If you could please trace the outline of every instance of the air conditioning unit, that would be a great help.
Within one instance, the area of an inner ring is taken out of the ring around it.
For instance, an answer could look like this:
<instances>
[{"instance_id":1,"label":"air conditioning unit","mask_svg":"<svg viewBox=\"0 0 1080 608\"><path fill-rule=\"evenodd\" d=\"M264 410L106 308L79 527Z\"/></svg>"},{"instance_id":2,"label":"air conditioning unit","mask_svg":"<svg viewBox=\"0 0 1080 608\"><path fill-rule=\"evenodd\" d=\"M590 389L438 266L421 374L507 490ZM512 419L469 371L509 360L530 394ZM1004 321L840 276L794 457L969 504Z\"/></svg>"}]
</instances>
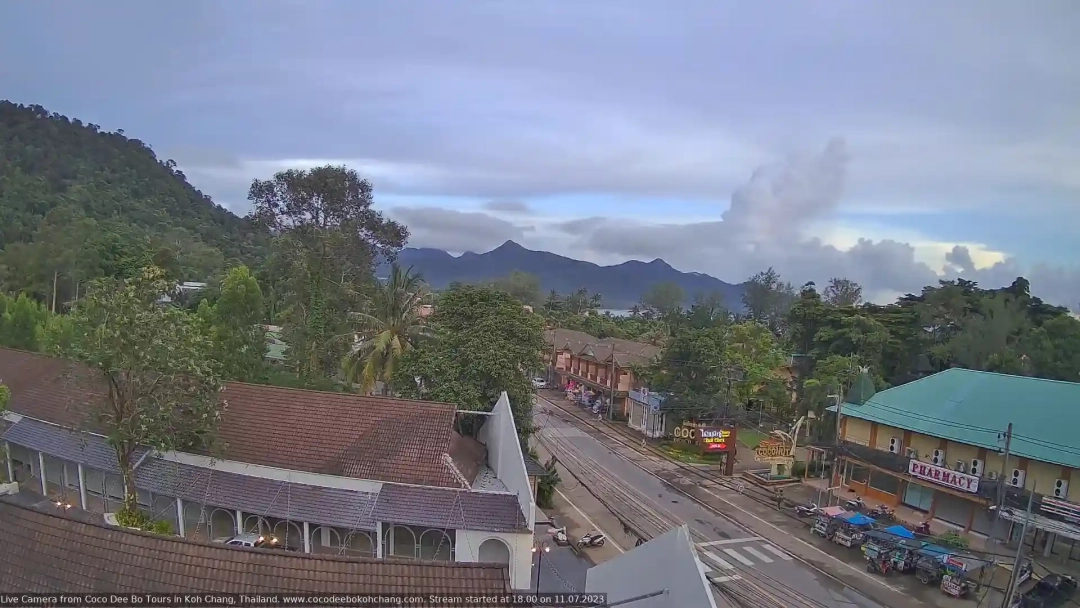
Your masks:
<instances>
[{"instance_id":1,"label":"air conditioning unit","mask_svg":"<svg viewBox=\"0 0 1080 608\"><path fill-rule=\"evenodd\" d=\"M958 472L965 473L967 469L967 465L966 461L962 460L957 460L954 470Z\"/></svg>"},{"instance_id":2,"label":"air conditioning unit","mask_svg":"<svg viewBox=\"0 0 1080 608\"><path fill-rule=\"evenodd\" d=\"M1060 499L1066 499L1068 494L1068 481L1061 479L1057 479L1054 484L1053 497Z\"/></svg>"},{"instance_id":3,"label":"air conditioning unit","mask_svg":"<svg viewBox=\"0 0 1080 608\"><path fill-rule=\"evenodd\" d=\"M989 480L993 481L998 479L998 472L996 471L988 471L986 476L988 480Z\"/></svg>"},{"instance_id":4,"label":"air conditioning unit","mask_svg":"<svg viewBox=\"0 0 1080 608\"><path fill-rule=\"evenodd\" d=\"M912 448L907 448L906 452L909 459L913 459L917 460L919 457L918 452L916 449Z\"/></svg>"},{"instance_id":5,"label":"air conditioning unit","mask_svg":"<svg viewBox=\"0 0 1080 608\"><path fill-rule=\"evenodd\" d=\"M970 463L969 471L968 471L971 475L978 476L982 476L983 472L983 461L979 459L972 459Z\"/></svg>"},{"instance_id":6,"label":"air conditioning unit","mask_svg":"<svg viewBox=\"0 0 1080 608\"><path fill-rule=\"evenodd\" d=\"M940 449L935 449L932 456L931 463L936 466L946 466L946 458L945 451Z\"/></svg>"},{"instance_id":7,"label":"air conditioning unit","mask_svg":"<svg viewBox=\"0 0 1080 608\"><path fill-rule=\"evenodd\" d=\"M902 439L895 437L891 437L889 440L889 445L888 450L890 453L897 454L901 453L902 449Z\"/></svg>"},{"instance_id":8,"label":"air conditioning unit","mask_svg":"<svg viewBox=\"0 0 1080 608\"><path fill-rule=\"evenodd\" d=\"M1013 469L1011 473L1008 481L1009 485L1014 487L1023 488L1025 484L1026 471L1018 469Z\"/></svg>"}]
</instances>

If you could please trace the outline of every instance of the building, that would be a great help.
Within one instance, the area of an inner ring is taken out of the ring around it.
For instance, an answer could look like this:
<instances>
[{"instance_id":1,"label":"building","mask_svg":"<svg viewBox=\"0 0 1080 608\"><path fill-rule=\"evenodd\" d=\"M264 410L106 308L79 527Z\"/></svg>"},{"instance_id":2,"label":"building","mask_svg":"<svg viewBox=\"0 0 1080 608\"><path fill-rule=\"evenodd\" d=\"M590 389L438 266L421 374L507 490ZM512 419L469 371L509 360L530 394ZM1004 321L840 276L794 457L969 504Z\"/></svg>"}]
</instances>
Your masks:
<instances>
[{"instance_id":1,"label":"building","mask_svg":"<svg viewBox=\"0 0 1080 608\"><path fill-rule=\"evenodd\" d=\"M217 456L195 451L159 453L144 449L136 453L135 480L139 507L152 517L168 522L180 537L201 541L247 532L270 533L298 552L359 557L507 564L514 589L529 588L536 503L505 393L474 440L454 433L454 405L229 382L222 393L227 405L218 434L227 447ZM100 427L91 423L86 410L105 395L101 377L72 362L0 348L0 376L11 391L11 400L0 426L8 454L7 473L24 489L101 514L118 511L126 494L114 453Z\"/></svg>"},{"instance_id":2,"label":"building","mask_svg":"<svg viewBox=\"0 0 1080 608\"><path fill-rule=\"evenodd\" d=\"M240 593L256 591L263 593L378 594L410 593L452 595L494 595L510 591L509 571L506 565L344 557L332 555L312 556L280 550L239 548L105 526L101 516L56 509L51 502L34 502L21 493L0 500L0 587L8 592L47 593Z\"/></svg>"},{"instance_id":3,"label":"building","mask_svg":"<svg viewBox=\"0 0 1080 608\"><path fill-rule=\"evenodd\" d=\"M640 383L631 369L636 366L648 366L660 353L660 349L653 345L613 338L599 339L580 331L564 329L554 329L545 331L545 342L550 350L544 354L551 381L562 387L572 380L599 392L607 403L613 404L613 411L625 417L629 414L628 394L631 390L639 388Z\"/></svg>"},{"instance_id":4,"label":"building","mask_svg":"<svg viewBox=\"0 0 1080 608\"><path fill-rule=\"evenodd\" d=\"M628 426L640 432L648 438L659 438L667 436L672 429L679 424L682 420L670 420L670 416L663 409L664 395L650 392L647 388L628 391Z\"/></svg>"},{"instance_id":5,"label":"building","mask_svg":"<svg viewBox=\"0 0 1080 608\"><path fill-rule=\"evenodd\" d=\"M1080 439L1075 431L1080 427L1080 384L954 368L877 393L863 403L845 403L841 405L840 466L834 468L834 483L881 502L920 511L956 530L989 535L994 517L990 507L997 504L999 483L1008 507L1024 508L1027 496L1034 492L1035 512L1041 516L1035 527L1041 530L1049 549L1080 557L1080 549L1072 550L1073 541L1080 539ZM1006 433L1012 424L1008 461L1004 458Z\"/></svg>"},{"instance_id":6,"label":"building","mask_svg":"<svg viewBox=\"0 0 1080 608\"><path fill-rule=\"evenodd\" d=\"M706 576L707 567L699 560L686 525L682 525L610 560L589 569L586 576L585 593L607 593L608 604L624 603L637 608L717 608L711 584Z\"/></svg>"}]
</instances>

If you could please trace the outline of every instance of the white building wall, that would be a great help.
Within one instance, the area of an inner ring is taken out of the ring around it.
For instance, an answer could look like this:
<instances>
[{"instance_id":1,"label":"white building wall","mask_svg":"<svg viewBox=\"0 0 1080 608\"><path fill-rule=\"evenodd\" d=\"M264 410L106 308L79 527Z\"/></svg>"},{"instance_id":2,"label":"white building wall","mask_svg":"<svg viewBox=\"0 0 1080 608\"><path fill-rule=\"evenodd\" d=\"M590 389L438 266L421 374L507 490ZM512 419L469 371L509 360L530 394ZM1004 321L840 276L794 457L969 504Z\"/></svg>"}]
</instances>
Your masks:
<instances>
[{"instance_id":1,"label":"white building wall","mask_svg":"<svg viewBox=\"0 0 1080 608\"><path fill-rule=\"evenodd\" d=\"M456 530L455 548L456 562L478 562L480 546L484 541L494 538L503 541L509 549L510 555L510 574L512 587L516 590L527 590L531 587L532 577L532 557L533 537L531 533L503 533L463 530Z\"/></svg>"},{"instance_id":2,"label":"white building wall","mask_svg":"<svg viewBox=\"0 0 1080 608\"><path fill-rule=\"evenodd\" d=\"M509 491L517 495L520 507L527 521L530 532L535 529L535 500L525 465L524 456L521 449L507 393L503 392L479 434L479 440L488 447L488 464Z\"/></svg>"}]
</instances>

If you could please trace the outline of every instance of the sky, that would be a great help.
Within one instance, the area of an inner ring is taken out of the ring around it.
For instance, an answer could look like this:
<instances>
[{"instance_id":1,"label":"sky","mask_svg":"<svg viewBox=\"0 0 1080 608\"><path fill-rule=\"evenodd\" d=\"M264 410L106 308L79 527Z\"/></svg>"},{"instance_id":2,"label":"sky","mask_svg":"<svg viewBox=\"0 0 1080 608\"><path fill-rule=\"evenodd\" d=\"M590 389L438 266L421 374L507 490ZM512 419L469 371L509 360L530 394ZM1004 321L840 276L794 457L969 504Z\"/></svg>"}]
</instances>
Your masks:
<instances>
[{"instance_id":1,"label":"sky","mask_svg":"<svg viewBox=\"0 0 1080 608\"><path fill-rule=\"evenodd\" d=\"M757 3L716 0L644 1L467 0L219 1L42 0L0 3L0 98L35 104L146 141L161 158L173 158L194 185L237 214L247 213L249 182L288 168L346 164L373 181L377 207L411 229L410 246L483 252L507 241L603 264L662 258L677 268L737 282L771 265L795 285L843 275L863 284L869 297L880 302L957 275L994 288L1026 275L1035 294L1059 305L1080 306L1080 36L1080 6L1073 0L1008 1L846 0Z\"/></svg>"}]
</instances>

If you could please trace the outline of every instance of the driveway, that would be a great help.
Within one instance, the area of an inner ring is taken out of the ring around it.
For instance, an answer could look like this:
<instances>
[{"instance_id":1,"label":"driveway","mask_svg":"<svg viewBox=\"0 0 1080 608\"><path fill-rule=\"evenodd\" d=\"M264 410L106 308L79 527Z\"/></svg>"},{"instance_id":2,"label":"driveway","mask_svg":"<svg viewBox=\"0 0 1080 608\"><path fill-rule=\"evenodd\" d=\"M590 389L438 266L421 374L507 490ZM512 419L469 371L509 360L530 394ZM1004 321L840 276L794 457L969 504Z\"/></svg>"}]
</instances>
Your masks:
<instances>
[{"instance_id":1,"label":"driveway","mask_svg":"<svg viewBox=\"0 0 1080 608\"><path fill-rule=\"evenodd\" d=\"M538 550L533 557L533 567L532 590L541 593L562 593L583 591L585 587L586 573L591 564L568 546L563 547L554 544L548 532L549 526L537 524L533 544L539 548L544 542L550 550L542 553Z\"/></svg>"}]
</instances>

